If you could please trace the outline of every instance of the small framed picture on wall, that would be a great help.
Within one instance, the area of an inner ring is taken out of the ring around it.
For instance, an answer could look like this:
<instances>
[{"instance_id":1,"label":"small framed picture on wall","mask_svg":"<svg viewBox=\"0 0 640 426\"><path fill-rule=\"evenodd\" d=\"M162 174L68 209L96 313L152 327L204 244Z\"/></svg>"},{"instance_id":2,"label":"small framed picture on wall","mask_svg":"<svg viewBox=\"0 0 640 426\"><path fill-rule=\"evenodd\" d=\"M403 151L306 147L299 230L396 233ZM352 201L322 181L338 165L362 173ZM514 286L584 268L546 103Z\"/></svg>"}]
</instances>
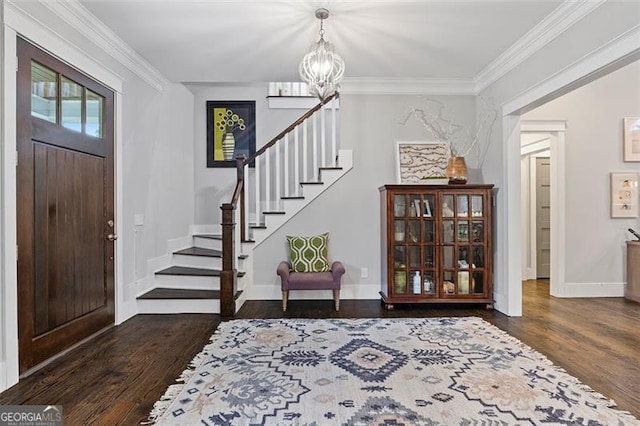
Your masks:
<instances>
[{"instance_id":1,"label":"small framed picture on wall","mask_svg":"<svg viewBox=\"0 0 640 426\"><path fill-rule=\"evenodd\" d=\"M638 173L611 173L611 218L634 218L638 217Z\"/></svg>"},{"instance_id":2,"label":"small framed picture on wall","mask_svg":"<svg viewBox=\"0 0 640 426\"><path fill-rule=\"evenodd\" d=\"M640 162L640 117L629 117L623 119L624 126L623 137L624 161L629 162Z\"/></svg>"}]
</instances>

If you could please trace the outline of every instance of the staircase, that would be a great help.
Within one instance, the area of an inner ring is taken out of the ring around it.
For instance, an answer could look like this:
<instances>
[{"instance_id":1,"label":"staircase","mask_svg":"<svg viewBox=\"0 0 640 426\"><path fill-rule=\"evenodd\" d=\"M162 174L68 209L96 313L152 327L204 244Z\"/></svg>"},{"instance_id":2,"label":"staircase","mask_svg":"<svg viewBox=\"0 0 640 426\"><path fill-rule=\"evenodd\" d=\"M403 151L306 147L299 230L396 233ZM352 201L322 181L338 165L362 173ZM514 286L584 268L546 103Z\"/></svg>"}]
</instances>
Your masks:
<instances>
[{"instance_id":1,"label":"staircase","mask_svg":"<svg viewBox=\"0 0 640 426\"><path fill-rule=\"evenodd\" d=\"M220 313L220 278L222 266L222 237L218 234L196 234L192 236L193 246L174 251L171 255L171 266L167 267L155 272L155 288L144 293L137 298L138 314L155 313L169 314L174 313ZM238 259L241 265L248 256L239 254ZM240 271L236 273L239 278L244 276L246 272ZM236 293L236 299L243 295L241 290Z\"/></svg>"},{"instance_id":2,"label":"staircase","mask_svg":"<svg viewBox=\"0 0 640 426\"><path fill-rule=\"evenodd\" d=\"M138 313L219 313L225 318L233 317L246 298L245 288L252 284L252 262L248 255L256 247L350 170L353 166L351 151L338 149L336 108L330 108L330 119L326 118L326 104L338 97L337 93L323 101L266 144L250 158L239 157L237 161L237 183L231 202L222 205L222 233L193 235L191 245L172 252L170 265L155 272L155 287L137 298Z\"/></svg>"}]
</instances>

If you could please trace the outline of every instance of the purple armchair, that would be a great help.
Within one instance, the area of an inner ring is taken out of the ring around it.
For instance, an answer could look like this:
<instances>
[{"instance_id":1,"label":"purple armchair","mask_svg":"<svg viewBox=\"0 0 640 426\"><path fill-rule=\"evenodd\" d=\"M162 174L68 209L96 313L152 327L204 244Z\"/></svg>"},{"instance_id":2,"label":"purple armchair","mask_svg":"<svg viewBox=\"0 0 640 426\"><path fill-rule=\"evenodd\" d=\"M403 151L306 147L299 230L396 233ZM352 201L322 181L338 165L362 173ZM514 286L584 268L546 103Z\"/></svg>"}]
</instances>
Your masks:
<instances>
[{"instance_id":1,"label":"purple armchair","mask_svg":"<svg viewBox=\"0 0 640 426\"><path fill-rule=\"evenodd\" d=\"M333 262L331 266L331 270L327 272L296 272L291 270L291 266L288 262L282 261L277 268L277 274L281 277L282 299L282 304L283 312L286 312L289 293L290 290L322 290L329 289L333 290L333 296L335 304L335 310L339 312L339 300L341 285L341 276L345 273L345 269L341 262L337 261Z\"/></svg>"}]
</instances>

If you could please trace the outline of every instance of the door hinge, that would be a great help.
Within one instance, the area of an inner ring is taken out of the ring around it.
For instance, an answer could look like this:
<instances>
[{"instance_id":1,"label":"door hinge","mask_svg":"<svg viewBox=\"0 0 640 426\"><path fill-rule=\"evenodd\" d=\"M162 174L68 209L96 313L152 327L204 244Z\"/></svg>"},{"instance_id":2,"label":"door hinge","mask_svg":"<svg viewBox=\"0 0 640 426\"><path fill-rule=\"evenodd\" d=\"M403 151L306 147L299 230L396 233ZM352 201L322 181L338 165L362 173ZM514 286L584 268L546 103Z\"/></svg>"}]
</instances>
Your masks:
<instances>
[{"instance_id":1,"label":"door hinge","mask_svg":"<svg viewBox=\"0 0 640 426\"><path fill-rule=\"evenodd\" d=\"M18 151L16 151L15 164L16 168L18 165Z\"/></svg>"},{"instance_id":2,"label":"door hinge","mask_svg":"<svg viewBox=\"0 0 640 426\"><path fill-rule=\"evenodd\" d=\"M16 261L18 261L19 255L18 245L16 245Z\"/></svg>"},{"instance_id":3,"label":"door hinge","mask_svg":"<svg viewBox=\"0 0 640 426\"><path fill-rule=\"evenodd\" d=\"M19 66L19 58L20 57L16 56L16 72L18 72Z\"/></svg>"}]
</instances>

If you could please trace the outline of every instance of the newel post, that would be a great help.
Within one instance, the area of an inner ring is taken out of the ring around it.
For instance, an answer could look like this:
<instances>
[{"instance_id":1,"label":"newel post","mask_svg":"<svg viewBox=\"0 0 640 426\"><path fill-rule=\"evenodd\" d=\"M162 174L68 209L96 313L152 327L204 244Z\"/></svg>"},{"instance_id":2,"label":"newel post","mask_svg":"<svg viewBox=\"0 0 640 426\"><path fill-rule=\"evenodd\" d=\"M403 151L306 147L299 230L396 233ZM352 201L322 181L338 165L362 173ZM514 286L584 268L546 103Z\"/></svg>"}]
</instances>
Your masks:
<instances>
[{"instance_id":1,"label":"newel post","mask_svg":"<svg viewBox=\"0 0 640 426\"><path fill-rule=\"evenodd\" d=\"M234 267L235 249L235 206L231 203L226 203L221 205L222 215L222 270L220 276L220 313L223 320L233 318L235 314L235 297L237 285L237 272Z\"/></svg>"}]
</instances>

